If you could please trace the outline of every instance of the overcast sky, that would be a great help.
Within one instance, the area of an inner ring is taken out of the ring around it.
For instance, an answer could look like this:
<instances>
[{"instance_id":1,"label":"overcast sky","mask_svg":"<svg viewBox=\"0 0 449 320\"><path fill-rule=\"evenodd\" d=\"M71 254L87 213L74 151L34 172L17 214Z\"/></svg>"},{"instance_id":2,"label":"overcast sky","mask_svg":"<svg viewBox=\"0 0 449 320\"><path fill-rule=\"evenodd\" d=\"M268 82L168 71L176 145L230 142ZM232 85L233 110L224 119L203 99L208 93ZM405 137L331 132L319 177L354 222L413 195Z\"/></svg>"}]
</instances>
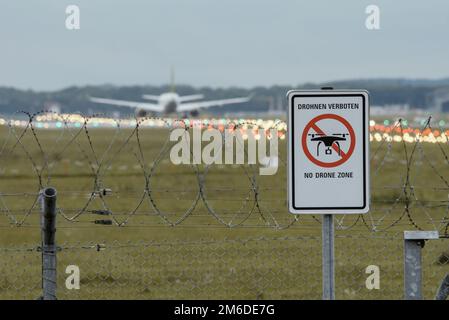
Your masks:
<instances>
[{"instance_id":1,"label":"overcast sky","mask_svg":"<svg viewBox=\"0 0 449 320\"><path fill-rule=\"evenodd\" d=\"M197 86L229 87L283 84L290 85L341 79L383 77L440 78L449 76L449 1L445 0L339 0L313 0L308 1L292 0L122 0L0 0L0 86L12 86L24 89L54 90L73 85L98 84L110 83L120 85L145 84L160 85L169 82L170 65L175 67L177 82ZM81 12L81 30L70 31L65 28L65 7L70 4L78 5ZM365 7L374 3L380 7L380 30L367 30Z\"/></svg>"}]
</instances>

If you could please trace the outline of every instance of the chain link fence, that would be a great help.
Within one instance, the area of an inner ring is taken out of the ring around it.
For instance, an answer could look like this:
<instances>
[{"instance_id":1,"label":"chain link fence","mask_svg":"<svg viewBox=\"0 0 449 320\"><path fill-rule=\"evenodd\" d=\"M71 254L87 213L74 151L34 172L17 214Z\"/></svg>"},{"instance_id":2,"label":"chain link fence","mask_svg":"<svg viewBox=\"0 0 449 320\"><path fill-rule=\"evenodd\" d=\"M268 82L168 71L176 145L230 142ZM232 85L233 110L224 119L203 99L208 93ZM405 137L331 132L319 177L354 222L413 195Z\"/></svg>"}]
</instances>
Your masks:
<instances>
[{"instance_id":1,"label":"chain link fence","mask_svg":"<svg viewBox=\"0 0 449 320\"><path fill-rule=\"evenodd\" d=\"M321 299L321 218L317 216L293 216L287 213L286 199L285 122L278 120L240 120L218 119L192 121L152 118L116 120L96 116L64 115L43 112L35 115L22 114L11 120L0 120L0 299L36 299L42 295L40 192L46 185L58 189L57 233L57 299L162 299ZM433 128L430 117L421 128L408 127L401 119L388 126L373 123L370 128L371 152L372 210L364 216L340 215L335 217L336 299L403 299L403 230L437 230L443 238L427 242L423 250L423 297L431 300L449 269L448 213L449 207L448 132L443 128ZM180 127L189 130L196 125L220 130L267 131L275 127L280 142L277 173L272 176L259 176L259 165L173 165L168 156L175 142L169 140L170 131ZM72 275L69 266L76 266L80 273L80 289L68 289L65 282ZM372 288L371 279L370 265L379 269L379 288Z\"/></svg>"},{"instance_id":2,"label":"chain link fence","mask_svg":"<svg viewBox=\"0 0 449 320\"><path fill-rule=\"evenodd\" d=\"M321 238L316 236L298 236L296 237L251 238L234 240L226 239L220 240L148 242L143 241L129 242L76 243L60 246L58 252L58 282L57 298L62 299L279 299L321 299ZM400 235L348 236L336 234L336 299L403 299L403 240ZM2 250L2 275L0 279L0 296L4 299L37 299L41 294L41 257L38 247L25 247ZM448 272L449 258L447 240L427 241L423 254L423 298L433 299L442 280ZM68 289L65 284L72 272L66 273L68 267L74 265L80 269L80 289ZM371 264L379 268L379 288L373 288L367 284L370 273L366 270Z\"/></svg>"}]
</instances>

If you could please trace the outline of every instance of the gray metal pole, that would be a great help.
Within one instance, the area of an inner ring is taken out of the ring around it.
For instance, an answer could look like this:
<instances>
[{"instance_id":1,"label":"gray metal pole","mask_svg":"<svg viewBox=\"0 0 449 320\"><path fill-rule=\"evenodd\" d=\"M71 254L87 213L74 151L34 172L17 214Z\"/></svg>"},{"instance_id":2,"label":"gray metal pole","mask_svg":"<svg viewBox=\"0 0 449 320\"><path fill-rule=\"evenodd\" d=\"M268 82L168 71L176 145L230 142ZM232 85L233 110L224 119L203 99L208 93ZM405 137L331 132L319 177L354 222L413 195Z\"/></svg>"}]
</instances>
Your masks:
<instances>
[{"instance_id":1,"label":"gray metal pole","mask_svg":"<svg viewBox=\"0 0 449 320\"><path fill-rule=\"evenodd\" d=\"M444 278L439 288L435 297L435 300L446 300L449 296L449 274L447 274Z\"/></svg>"},{"instance_id":2,"label":"gray metal pole","mask_svg":"<svg viewBox=\"0 0 449 320\"><path fill-rule=\"evenodd\" d=\"M322 276L323 296L323 300L335 300L335 279L334 256L334 224L333 215L325 214L327 215L323 215L322 228Z\"/></svg>"},{"instance_id":3,"label":"gray metal pole","mask_svg":"<svg viewBox=\"0 0 449 320\"><path fill-rule=\"evenodd\" d=\"M439 235L438 231L421 231L404 231L404 298L407 300L418 300L423 299L422 292L422 249L424 246L426 240L432 240L439 239Z\"/></svg>"},{"instance_id":4,"label":"gray metal pole","mask_svg":"<svg viewBox=\"0 0 449 320\"><path fill-rule=\"evenodd\" d=\"M422 256L421 252L424 240L407 240L407 238L404 242L404 295L406 300L422 300Z\"/></svg>"},{"instance_id":5,"label":"gray metal pole","mask_svg":"<svg viewBox=\"0 0 449 320\"><path fill-rule=\"evenodd\" d=\"M56 248L55 239L56 205L56 189L50 187L43 190L41 195L42 199L42 213L41 217L42 237L42 287L43 293L42 300L56 300Z\"/></svg>"}]
</instances>

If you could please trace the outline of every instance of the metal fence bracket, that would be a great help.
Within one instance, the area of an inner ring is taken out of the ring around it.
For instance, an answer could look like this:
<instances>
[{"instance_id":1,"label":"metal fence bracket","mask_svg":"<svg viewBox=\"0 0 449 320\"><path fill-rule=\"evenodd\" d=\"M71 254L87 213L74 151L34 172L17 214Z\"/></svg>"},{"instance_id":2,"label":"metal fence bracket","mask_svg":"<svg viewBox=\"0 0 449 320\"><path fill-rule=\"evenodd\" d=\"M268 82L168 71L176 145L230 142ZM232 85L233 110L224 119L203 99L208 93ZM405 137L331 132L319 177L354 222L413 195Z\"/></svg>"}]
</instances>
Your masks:
<instances>
[{"instance_id":1,"label":"metal fence bracket","mask_svg":"<svg viewBox=\"0 0 449 320\"><path fill-rule=\"evenodd\" d=\"M426 240L439 239L439 233L436 231L404 231L404 298L407 300L419 300L423 299L422 292L422 249L424 246Z\"/></svg>"}]
</instances>

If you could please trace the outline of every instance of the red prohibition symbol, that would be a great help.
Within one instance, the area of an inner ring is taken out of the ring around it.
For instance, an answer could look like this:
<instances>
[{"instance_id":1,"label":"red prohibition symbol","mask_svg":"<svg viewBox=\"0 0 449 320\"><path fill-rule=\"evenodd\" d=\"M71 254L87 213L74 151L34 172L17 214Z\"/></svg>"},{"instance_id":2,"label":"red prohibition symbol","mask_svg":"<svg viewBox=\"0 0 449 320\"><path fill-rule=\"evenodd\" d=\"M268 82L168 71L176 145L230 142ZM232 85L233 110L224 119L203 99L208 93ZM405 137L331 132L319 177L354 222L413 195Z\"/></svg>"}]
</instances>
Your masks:
<instances>
[{"instance_id":1,"label":"red prohibition symbol","mask_svg":"<svg viewBox=\"0 0 449 320\"><path fill-rule=\"evenodd\" d=\"M334 114L324 114L316 117L311 120L305 127L302 136L302 147L307 158L313 163L321 167L327 168L331 168L336 167L346 162L351 156L354 150L355 146L355 135L354 131L352 127L348 121L342 117ZM320 136L320 138L315 138L316 140L320 139L324 142L329 144L339 157L339 159L333 162L325 162L318 159L313 155L308 148L307 142L307 138L311 129L316 133L314 135ZM334 120L340 122L347 130L349 135L350 141L349 149L346 152L341 149L338 140L344 140L338 137L326 134L316 123L322 120L328 120L326 119Z\"/></svg>"}]
</instances>

